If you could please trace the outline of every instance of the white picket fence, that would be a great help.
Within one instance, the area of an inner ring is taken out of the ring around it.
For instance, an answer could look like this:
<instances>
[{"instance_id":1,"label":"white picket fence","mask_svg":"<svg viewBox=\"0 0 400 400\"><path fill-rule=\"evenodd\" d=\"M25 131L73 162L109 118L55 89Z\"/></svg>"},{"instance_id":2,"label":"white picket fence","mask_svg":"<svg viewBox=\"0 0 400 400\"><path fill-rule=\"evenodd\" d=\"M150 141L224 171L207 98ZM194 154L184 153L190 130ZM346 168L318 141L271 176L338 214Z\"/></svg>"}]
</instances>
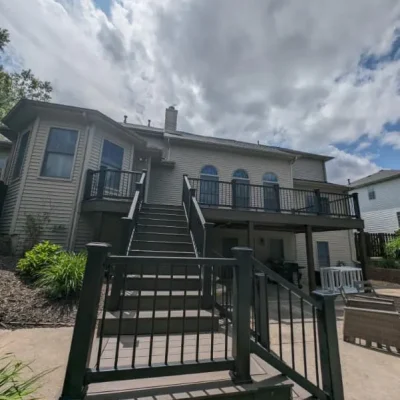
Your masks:
<instances>
[{"instance_id":1,"label":"white picket fence","mask_svg":"<svg viewBox=\"0 0 400 400\"><path fill-rule=\"evenodd\" d=\"M361 268L343 266L341 267L336 267L320 268L322 292L336 293L336 294L340 293L340 288L342 287L346 293L358 293L360 286L360 282L364 281Z\"/></svg>"}]
</instances>

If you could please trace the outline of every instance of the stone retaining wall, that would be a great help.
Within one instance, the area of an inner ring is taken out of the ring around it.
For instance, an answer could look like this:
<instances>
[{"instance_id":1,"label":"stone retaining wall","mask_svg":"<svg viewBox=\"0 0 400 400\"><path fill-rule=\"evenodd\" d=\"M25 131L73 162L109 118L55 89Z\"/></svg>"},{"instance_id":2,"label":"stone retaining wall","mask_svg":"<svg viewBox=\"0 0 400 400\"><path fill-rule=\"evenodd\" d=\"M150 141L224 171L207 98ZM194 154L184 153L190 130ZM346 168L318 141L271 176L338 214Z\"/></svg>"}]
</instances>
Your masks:
<instances>
[{"instance_id":1,"label":"stone retaining wall","mask_svg":"<svg viewBox=\"0 0 400 400\"><path fill-rule=\"evenodd\" d=\"M368 266L367 271L367 273L368 279L384 281L393 283L400 284L400 269L395 269L379 268L371 266Z\"/></svg>"}]
</instances>

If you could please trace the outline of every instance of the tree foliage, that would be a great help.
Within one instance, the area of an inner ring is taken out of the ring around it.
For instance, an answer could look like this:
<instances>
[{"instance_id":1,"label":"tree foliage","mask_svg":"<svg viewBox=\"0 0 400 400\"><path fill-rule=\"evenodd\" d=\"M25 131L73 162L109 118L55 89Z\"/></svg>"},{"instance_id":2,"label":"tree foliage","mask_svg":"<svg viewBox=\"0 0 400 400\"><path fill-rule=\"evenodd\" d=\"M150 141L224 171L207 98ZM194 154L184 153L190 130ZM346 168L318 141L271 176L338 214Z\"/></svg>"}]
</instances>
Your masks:
<instances>
[{"instance_id":1,"label":"tree foliage","mask_svg":"<svg viewBox=\"0 0 400 400\"><path fill-rule=\"evenodd\" d=\"M31 69L27 69L20 71L7 72L2 64L1 53L4 53L7 45L10 41L9 32L5 29L0 28L0 119L4 117L7 113L20 99L25 98L34 100L47 101L51 100L52 84L48 81L43 81L39 79L32 73Z\"/></svg>"}]
</instances>

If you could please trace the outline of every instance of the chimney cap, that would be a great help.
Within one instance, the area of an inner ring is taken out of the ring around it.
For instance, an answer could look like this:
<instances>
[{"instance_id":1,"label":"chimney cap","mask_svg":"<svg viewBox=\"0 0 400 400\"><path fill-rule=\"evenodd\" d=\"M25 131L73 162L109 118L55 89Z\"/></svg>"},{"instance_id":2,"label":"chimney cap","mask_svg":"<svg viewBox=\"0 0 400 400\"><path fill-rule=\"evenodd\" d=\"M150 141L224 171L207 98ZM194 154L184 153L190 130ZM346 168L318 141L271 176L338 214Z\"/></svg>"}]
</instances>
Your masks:
<instances>
[{"instance_id":1,"label":"chimney cap","mask_svg":"<svg viewBox=\"0 0 400 400\"><path fill-rule=\"evenodd\" d=\"M124 115L124 123L127 123L127 120L128 116L126 115Z\"/></svg>"},{"instance_id":2,"label":"chimney cap","mask_svg":"<svg viewBox=\"0 0 400 400\"><path fill-rule=\"evenodd\" d=\"M168 107L168 109L173 110L175 110L175 107L172 105Z\"/></svg>"}]
</instances>

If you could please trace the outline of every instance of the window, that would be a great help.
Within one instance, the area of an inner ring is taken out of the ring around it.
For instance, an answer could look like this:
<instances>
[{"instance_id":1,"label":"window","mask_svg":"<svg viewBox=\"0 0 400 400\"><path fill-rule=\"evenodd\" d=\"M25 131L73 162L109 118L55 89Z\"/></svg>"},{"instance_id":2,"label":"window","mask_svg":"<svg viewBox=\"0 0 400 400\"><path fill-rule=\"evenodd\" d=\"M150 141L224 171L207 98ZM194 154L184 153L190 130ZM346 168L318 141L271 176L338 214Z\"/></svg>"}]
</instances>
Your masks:
<instances>
[{"instance_id":1,"label":"window","mask_svg":"<svg viewBox=\"0 0 400 400\"><path fill-rule=\"evenodd\" d=\"M22 169L25 156L27 144L28 142L29 132L27 132L22 135L16 160L13 173L13 179L19 177Z\"/></svg>"},{"instance_id":2,"label":"window","mask_svg":"<svg viewBox=\"0 0 400 400\"><path fill-rule=\"evenodd\" d=\"M320 267L330 267L330 266L329 243L325 241L317 241L317 245L318 265Z\"/></svg>"},{"instance_id":3,"label":"window","mask_svg":"<svg viewBox=\"0 0 400 400\"><path fill-rule=\"evenodd\" d=\"M267 211L280 211L280 198L279 191L275 190L279 188L278 179L277 175L271 172L267 172L262 177L264 201L264 209Z\"/></svg>"},{"instance_id":4,"label":"window","mask_svg":"<svg viewBox=\"0 0 400 400\"><path fill-rule=\"evenodd\" d=\"M55 128L51 128L49 134L44 160L41 173L41 176L59 178L70 178L72 170L76 145L78 136L78 132L74 130Z\"/></svg>"},{"instance_id":5,"label":"window","mask_svg":"<svg viewBox=\"0 0 400 400\"><path fill-rule=\"evenodd\" d=\"M330 203L329 198L324 196L320 196L320 210L318 210L317 199L316 195L314 194L308 194L306 198L306 209L305 211L313 213L330 214Z\"/></svg>"},{"instance_id":6,"label":"window","mask_svg":"<svg viewBox=\"0 0 400 400\"><path fill-rule=\"evenodd\" d=\"M124 149L121 147L107 140L104 140L103 145L101 161L101 167L117 171L109 171L106 173L105 186L106 188L115 190L119 190L121 177L121 173L119 172L122 168L123 161Z\"/></svg>"},{"instance_id":7,"label":"window","mask_svg":"<svg viewBox=\"0 0 400 400\"><path fill-rule=\"evenodd\" d=\"M201 181L200 182L200 203L206 205L219 205L219 196L218 171L214 166L210 165L206 165L201 169L200 176Z\"/></svg>"},{"instance_id":8,"label":"window","mask_svg":"<svg viewBox=\"0 0 400 400\"><path fill-rule=\"evenodd\" d=\"M369 200L374 200L376 199L376 195L375 190L374 188L368 188L368 196Z\"/></svg>"},{"instance_id":9,"label":"window","mask_svg":"<svg viewBox=\"0 0 400 400\"><path fill-rule=\"evenodd\" d=\"M233 182L232 193L233 207L245 208L249 207L250 201L250 194L249 177L247 172L243 169L237 169L233 174Z\"/></svg>"}]
</instances>

